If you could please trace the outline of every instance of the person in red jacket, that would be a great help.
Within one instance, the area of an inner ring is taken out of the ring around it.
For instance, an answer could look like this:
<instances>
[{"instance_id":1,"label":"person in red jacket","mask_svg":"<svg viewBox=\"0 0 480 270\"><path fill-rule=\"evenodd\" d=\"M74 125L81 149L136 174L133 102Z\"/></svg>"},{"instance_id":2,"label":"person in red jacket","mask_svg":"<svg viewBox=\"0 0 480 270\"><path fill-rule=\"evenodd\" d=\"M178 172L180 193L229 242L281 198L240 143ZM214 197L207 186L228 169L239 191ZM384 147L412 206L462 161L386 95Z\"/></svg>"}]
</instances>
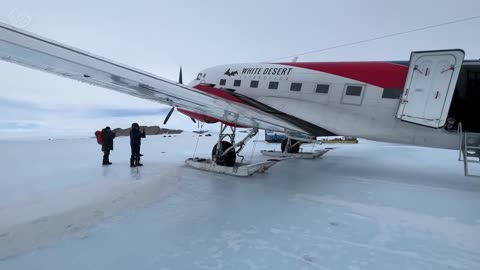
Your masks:
<instances>
[{"instance_id":1,"label":"person in red jacket","mask_svg":"<svg viewBox=\"0 0 480 270\"><path fill-rule=\"evenodd\" d=\"M102 165L109 165L113 164L109 161L110 150L111 152L113 149L113 139L114 139L116 135L115 133L111 131L110 127L106 126L108 127L104 128L101 132L102 146L102 151L104 152Z\"/></svg>"}]
</instances>

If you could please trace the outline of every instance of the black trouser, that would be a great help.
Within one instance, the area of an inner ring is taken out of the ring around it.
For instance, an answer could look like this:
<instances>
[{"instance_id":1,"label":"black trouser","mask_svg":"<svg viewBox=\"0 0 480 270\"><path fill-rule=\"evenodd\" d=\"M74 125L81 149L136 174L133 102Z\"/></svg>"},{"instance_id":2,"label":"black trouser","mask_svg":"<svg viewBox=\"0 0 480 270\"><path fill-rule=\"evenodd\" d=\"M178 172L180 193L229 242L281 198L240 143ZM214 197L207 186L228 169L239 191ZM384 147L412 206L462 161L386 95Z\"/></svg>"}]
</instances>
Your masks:
<instances>
[{"instance_id":1,"label":"black trouser","mask_svg":"<svg viewBox=\"0 0 480 270\"><path fill-rule=\"evenodd\" d=\"M109 160L110 150L106 150L102 151L104 152L103 160L103 164L105 164L109 162Z\"/></svg>"},{"instance_id":2,"label":"black trouser","mask_svg":"<svg viewBox=\"0 0 480 270\"><path fill-rule=\"evenodd\" d=\"M131 156L130 161L131 165L136 164L134 163L138 164L140 161L140 145L131 145Z\"/></svg>"}]
</instances>

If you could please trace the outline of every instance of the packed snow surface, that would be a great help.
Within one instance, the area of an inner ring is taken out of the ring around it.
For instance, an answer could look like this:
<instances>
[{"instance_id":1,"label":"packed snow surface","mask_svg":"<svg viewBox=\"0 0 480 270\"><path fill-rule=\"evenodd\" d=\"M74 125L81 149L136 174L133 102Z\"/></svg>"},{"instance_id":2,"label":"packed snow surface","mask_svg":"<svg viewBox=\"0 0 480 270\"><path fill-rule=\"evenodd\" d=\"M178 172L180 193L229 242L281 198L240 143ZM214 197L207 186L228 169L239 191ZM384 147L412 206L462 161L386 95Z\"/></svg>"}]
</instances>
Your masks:
<instances>
[{"instance_id":1,"label":"packed snow surface","mask_svg":"<svg viewBox=\"0 0 480 270\"><path fill-rule=\"evenodd\" d=\"M152 136L143 140L142 148L144 168L129 168L129 138L117 138L111 156L112 166L101 167L102 154L94 139L83 139L0 142L2 153L0 157L0 269L237 269L480 269L480 178L463 177L463 163L457 161L458 153L454 151L388 144L361 140L359 144L343 145L302 146L304 152L326 147L336 147L318 160L284 160L272 167L267 173L241 178L194 170L184 165L184 159L195 156L208 157L217 138L186 133L170 137ZM243 152L246 161L264 160L260 153L261 149L279 149L279 145L265 143L260 134Z\"/></svg>"}]
</instances>

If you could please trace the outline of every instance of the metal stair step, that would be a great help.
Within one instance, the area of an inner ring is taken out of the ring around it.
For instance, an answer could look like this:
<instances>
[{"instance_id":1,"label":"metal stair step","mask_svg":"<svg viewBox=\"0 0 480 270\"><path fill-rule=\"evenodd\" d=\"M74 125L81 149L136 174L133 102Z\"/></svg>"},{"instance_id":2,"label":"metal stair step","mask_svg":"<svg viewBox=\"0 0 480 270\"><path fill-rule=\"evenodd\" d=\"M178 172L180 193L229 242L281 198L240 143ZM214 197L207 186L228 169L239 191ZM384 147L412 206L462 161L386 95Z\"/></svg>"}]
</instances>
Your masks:
<instances>
[{"instance_id":1,"label":"metal stair step","mask_svg":"<svg viewBox=\"0 0 480 270\"><path fill-rule=\"evenodd\" d=\"M464 172L465 176L471 176L480 177L478 174L473 174L469 173L469 163L480 163L480 133L475 133L463 132L462 126L460 122L457 130L460 136L459 161L463 161L464 165Z\"/></svg>"}]
</instances>

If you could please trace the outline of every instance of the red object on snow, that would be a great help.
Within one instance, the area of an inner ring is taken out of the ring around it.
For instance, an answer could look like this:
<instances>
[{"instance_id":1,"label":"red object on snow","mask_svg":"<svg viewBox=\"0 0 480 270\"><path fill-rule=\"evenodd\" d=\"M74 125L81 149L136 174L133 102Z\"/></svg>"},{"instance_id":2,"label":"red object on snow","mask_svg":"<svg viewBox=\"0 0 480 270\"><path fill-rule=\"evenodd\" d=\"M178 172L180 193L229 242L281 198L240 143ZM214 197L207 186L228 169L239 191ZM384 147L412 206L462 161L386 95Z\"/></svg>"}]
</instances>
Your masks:
<instances>
[{"instance_id":1,"label":"red object on snow","mask_svg":"<svg viewBox=\"0 0 480 270\"><path fill-rule=\"evenodd\" d=\"M97 143L101 145L102 143L102 141L101 132L97 130L95 133L96 139L97 139Z\"/></svg>"}]
</instances>

